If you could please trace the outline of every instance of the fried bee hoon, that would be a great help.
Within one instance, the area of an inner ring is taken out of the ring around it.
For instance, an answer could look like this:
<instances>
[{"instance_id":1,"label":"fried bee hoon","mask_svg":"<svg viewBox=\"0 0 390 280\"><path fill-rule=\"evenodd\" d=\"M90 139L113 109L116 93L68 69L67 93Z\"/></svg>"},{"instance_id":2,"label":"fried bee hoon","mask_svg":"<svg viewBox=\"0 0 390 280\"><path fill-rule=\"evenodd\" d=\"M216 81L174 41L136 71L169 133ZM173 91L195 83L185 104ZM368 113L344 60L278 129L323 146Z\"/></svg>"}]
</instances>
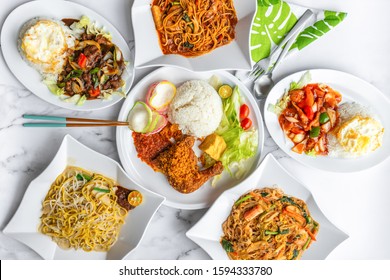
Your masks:
<instances>
[{"instance_id":1,"label":"fried bee hoon","mask_svg":"<svg viewBox=\"0 0 390 280\"><path fill-rule=\"evenodd\" d=\"M271 260L275 259L284 260L300 259L303 253L311 244L315 240L319 229L319 225L310 215L309 211L305 202L297 198L285 195L281 189L277 188L264 188L254 190L241 196L233 206L230 214L222 226L224 235L221 239L221 244L227 253L230 259L239 260Z\"/></svg>"}]
</instances>

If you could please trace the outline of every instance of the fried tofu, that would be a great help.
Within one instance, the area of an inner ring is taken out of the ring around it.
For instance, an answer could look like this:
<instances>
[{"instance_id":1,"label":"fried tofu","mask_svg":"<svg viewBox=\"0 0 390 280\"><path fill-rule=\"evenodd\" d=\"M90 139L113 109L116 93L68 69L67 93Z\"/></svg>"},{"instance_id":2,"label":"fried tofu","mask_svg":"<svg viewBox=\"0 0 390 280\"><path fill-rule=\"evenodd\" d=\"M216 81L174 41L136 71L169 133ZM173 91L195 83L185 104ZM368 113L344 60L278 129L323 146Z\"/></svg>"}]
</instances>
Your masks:
<instances>
[{"instance_id":1,"label":"fried tofu","mask_svg":"<svg viewBox=\"0 0 390 280\"><path fill-rule=\"evenodd\" d=\"M199 146L199 149L206 153L212 158L217 161L219 160L226 148L226 143L222 137L214 133L212 134L207 136L204 140Z\"/></svg>"}]
</instances>

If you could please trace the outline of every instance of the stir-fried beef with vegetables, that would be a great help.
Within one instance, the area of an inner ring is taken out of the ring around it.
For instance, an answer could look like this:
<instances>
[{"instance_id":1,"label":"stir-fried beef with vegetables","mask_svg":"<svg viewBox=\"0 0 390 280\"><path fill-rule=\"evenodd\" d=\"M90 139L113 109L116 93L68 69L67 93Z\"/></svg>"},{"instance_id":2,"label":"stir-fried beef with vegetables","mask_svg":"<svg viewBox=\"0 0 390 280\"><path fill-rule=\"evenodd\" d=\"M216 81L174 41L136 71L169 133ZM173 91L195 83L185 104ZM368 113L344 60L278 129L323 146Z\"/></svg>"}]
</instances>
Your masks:
<instances>
[{"instance_id":1,"label":"stir-fried beef with vegetables","mask_svg":"<svg viewBox=\"0 0 390 280\"><path fill-rule=\"evenodd\" d=\"M103 34L98 34L88 33L86 29L82 35L81 33L80 39L76 44L75 48L71 51L64 69L58 77L57 86L64 89L64 94L70 96L77 94L83 96L87 99L103 98L105 93L110 94L114 92L123 86L125 82L120 78L125 68L125 63L120 49L114 44Z\"/></svg>"},{"instance_id":2,"label":"stir-fried beef with vegetables","mask_svg":"<svg viewBox=\"0 0 390 280\"><path fill-rule=\"evenodd\" d=\"M288 101L287 105L281 113L279 117L279 122L281 127L285 133L294 143L293 151L299 153L304 153L315 155L328 155L327 138L327 133L336 126L339 114L337 108L342 99L341 94L325 84L308 84L302 88L294 89L290 89L286 97Z\"/></svg>"}]
</instances>

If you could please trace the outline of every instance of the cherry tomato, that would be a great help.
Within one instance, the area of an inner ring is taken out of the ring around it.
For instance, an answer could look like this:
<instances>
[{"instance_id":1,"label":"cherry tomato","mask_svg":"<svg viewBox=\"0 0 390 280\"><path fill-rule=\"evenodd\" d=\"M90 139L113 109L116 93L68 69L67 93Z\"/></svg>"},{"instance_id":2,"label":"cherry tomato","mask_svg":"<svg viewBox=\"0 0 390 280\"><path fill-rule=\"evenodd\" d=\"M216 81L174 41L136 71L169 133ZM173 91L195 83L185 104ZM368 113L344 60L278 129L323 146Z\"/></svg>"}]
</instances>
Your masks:
<instances>
[{"instance_id":1,"label":"cherry tomato","mask_svg":"<svg viewBox=\"0 0 390 280\"><path fill-rule=\"evenodd\" d=\"M248 130L252 125L252 123L251 119L247 118L244 118L241 122L241 126L244 130Z\"/></svg>"},{"instance_id":2,"label":"cherry tomato","mask_svg":"<svg viewBox=\"0 0 390 280\"><path fill-rule=\"evenodd\" d=\"M248 106L246 104L242 104L244 105L241 105L240 110L240 118L241 120L247 118L249 114L250 111Z\"/></svg>"}]
</instances>

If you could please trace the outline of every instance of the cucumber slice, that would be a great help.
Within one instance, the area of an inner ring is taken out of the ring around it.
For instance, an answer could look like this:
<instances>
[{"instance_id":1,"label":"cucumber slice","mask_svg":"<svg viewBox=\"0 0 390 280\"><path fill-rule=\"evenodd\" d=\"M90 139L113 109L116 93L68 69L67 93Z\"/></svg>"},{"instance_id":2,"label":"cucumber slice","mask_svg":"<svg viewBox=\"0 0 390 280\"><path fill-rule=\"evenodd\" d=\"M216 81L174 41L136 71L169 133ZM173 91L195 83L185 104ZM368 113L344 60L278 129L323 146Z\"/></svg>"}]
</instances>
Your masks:
<instances>
[{"instance_id":1,"label":"cucumber slice","mask_svg":"<svg viewBox=\"0 0 390 280\"><path fill-rule=\"evenodd\" d=\"M162 115L155 111L153 111L152 123L148 129L148 131L147 135L148 135L160 132L167 124L168 122L167 118L163 115Z\"/></svg>"},{"instance_id":2,"label":"cucumber slice","mask_svg":"<svg viewBox=\"0 0 390 280\"><path fill-rule=\"evenodd\" d=\"M144 133L148 132L152 122L152 115L153 115L152 111L147 104L141 101L137 101L132 108L129 113L127 121L129 122L129 128L135 132Z\"/></svg>"}]
</instances>

